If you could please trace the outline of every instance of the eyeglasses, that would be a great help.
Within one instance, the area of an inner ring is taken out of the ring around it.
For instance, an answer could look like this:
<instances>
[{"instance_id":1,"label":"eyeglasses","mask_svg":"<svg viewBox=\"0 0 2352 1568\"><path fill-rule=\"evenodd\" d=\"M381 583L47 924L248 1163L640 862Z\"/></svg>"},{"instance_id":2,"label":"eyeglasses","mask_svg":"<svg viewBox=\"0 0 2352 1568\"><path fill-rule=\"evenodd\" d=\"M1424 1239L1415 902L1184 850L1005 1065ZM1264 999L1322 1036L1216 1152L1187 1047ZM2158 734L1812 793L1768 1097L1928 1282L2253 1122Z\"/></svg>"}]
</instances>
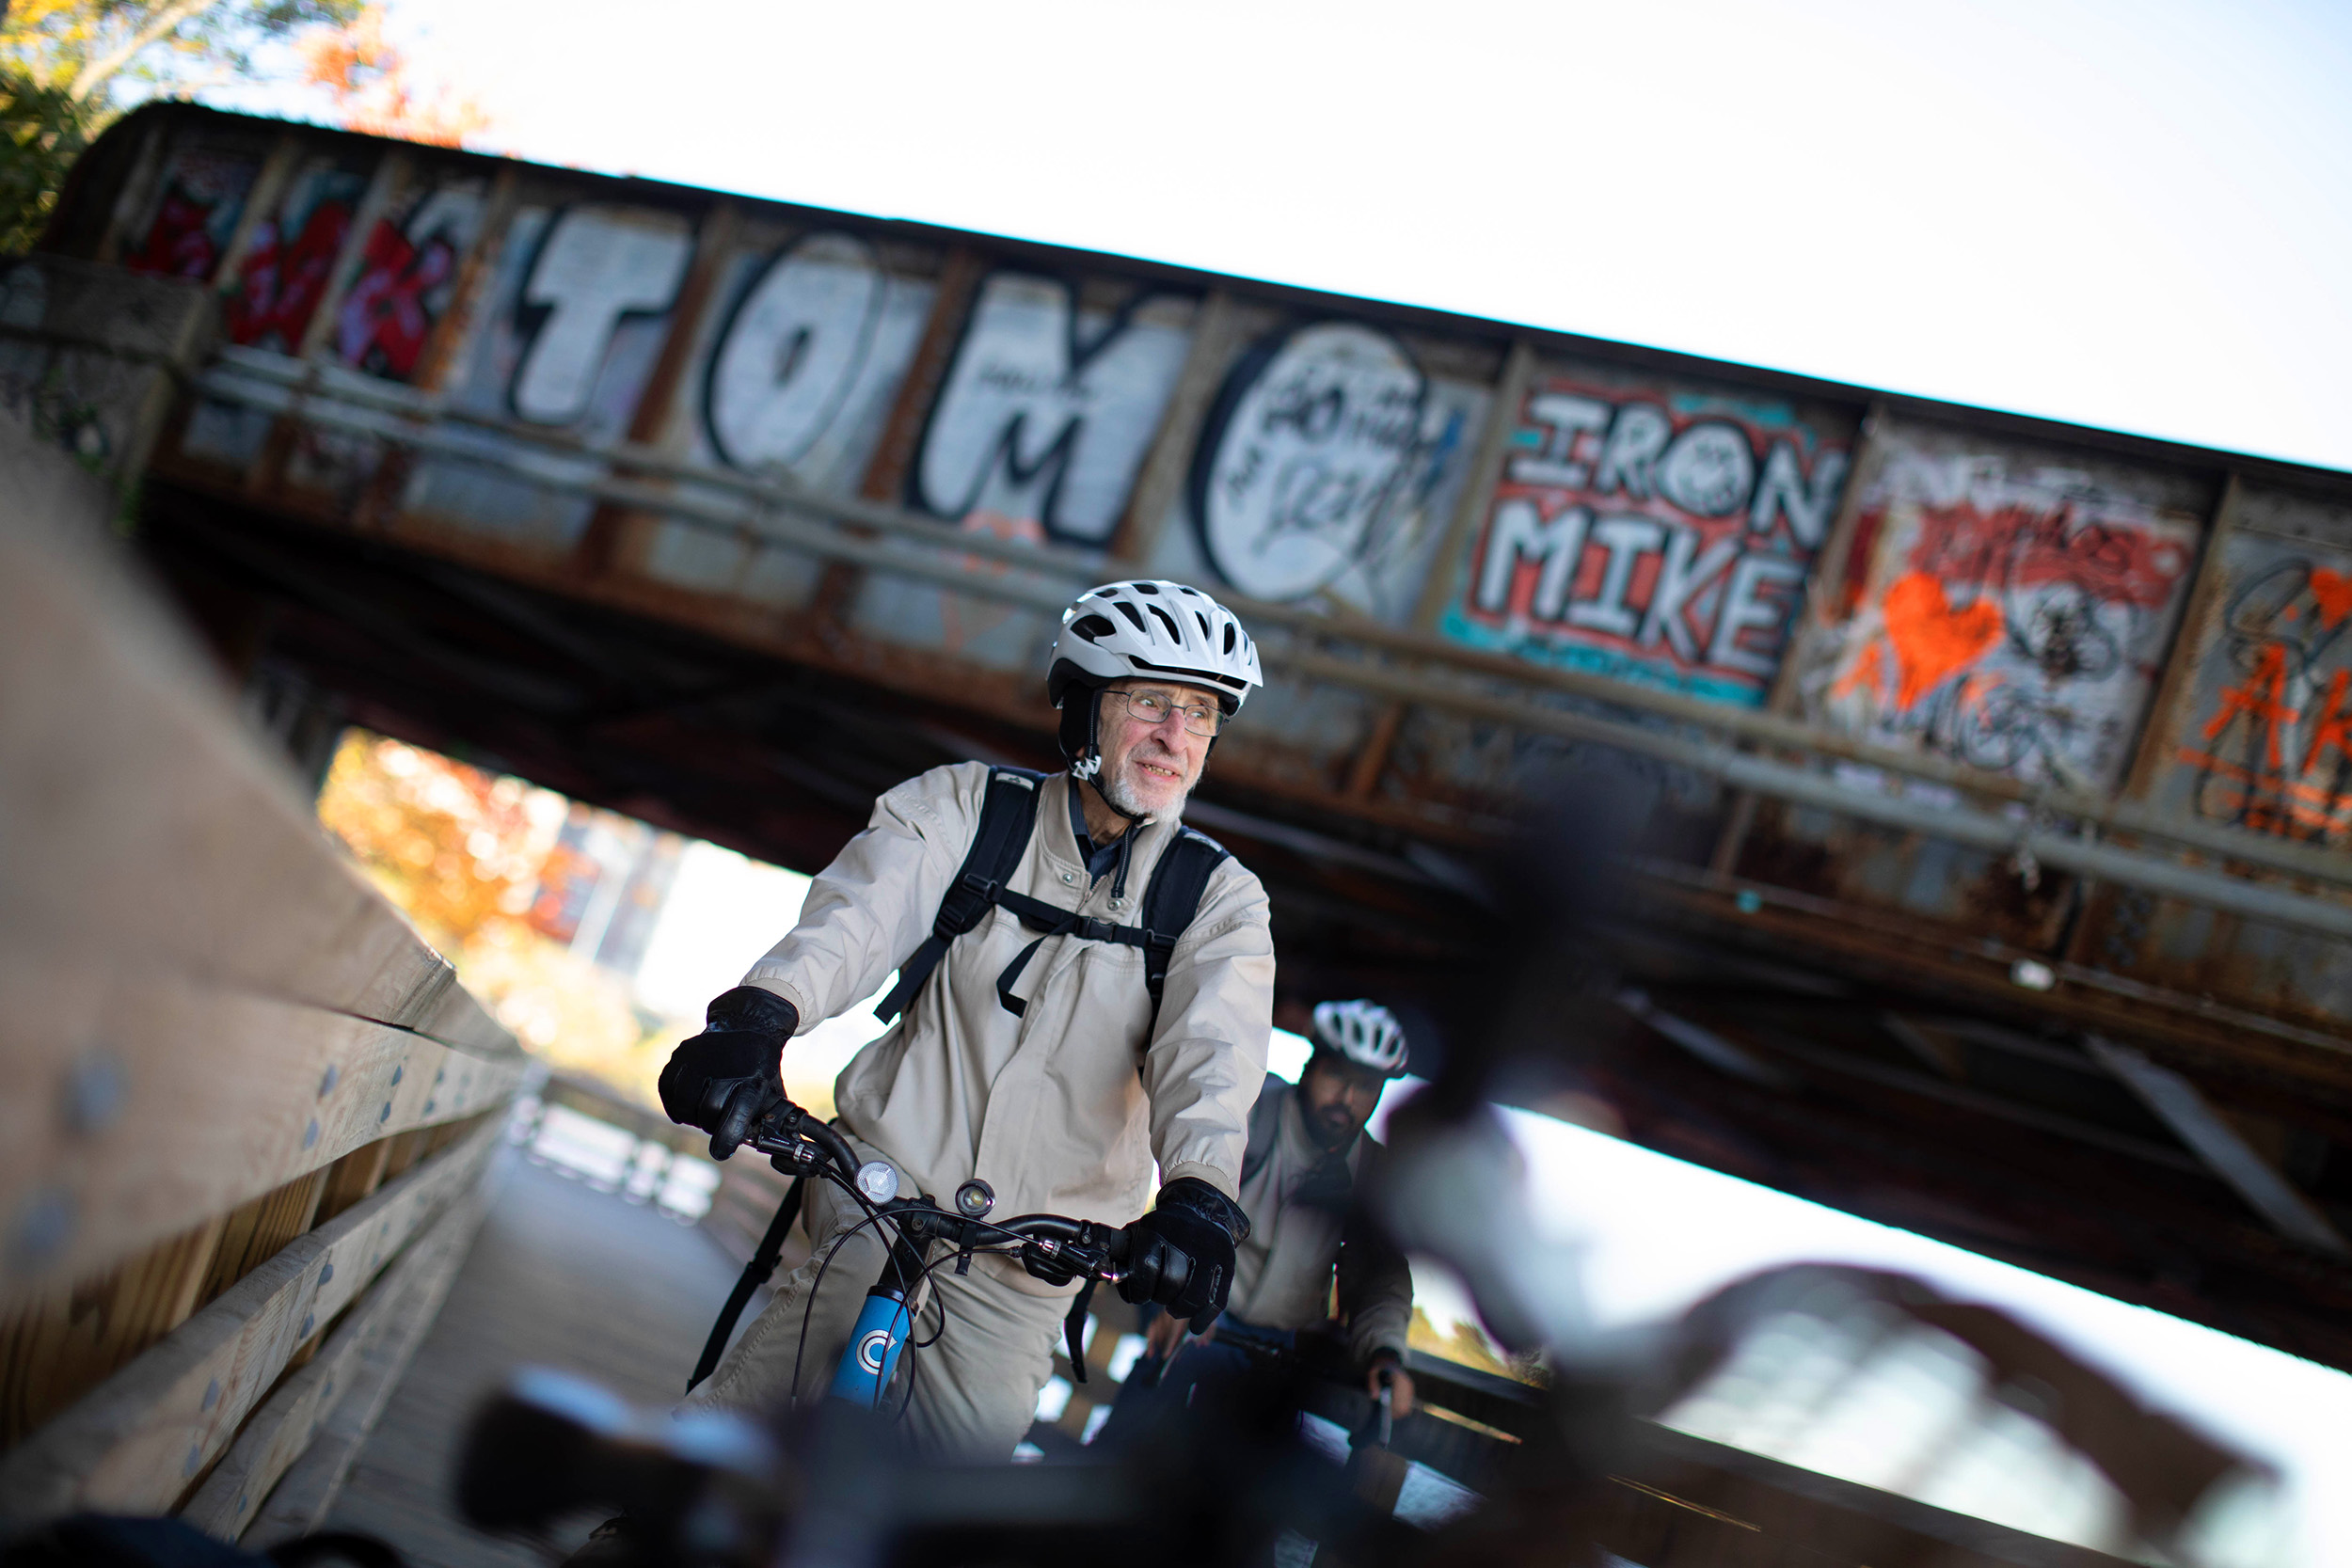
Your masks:
<instances>
[{"instance_id":1,"label":"eyeglasses","mask_svg":"<svg viewBox=\"0 0 2352 1568\"><path fill-rule=\"evenodd\" d=\"M1218 734L1226 715L1216 703L1183 705L1174 693L1158 689L1106 689L1104 696L1122 700L1129 715L1147 725L1156 726L1164 722L1171 711L1181 714L1184 730L1195 737L1213 738Z\"/></svg>"}]
</instances>

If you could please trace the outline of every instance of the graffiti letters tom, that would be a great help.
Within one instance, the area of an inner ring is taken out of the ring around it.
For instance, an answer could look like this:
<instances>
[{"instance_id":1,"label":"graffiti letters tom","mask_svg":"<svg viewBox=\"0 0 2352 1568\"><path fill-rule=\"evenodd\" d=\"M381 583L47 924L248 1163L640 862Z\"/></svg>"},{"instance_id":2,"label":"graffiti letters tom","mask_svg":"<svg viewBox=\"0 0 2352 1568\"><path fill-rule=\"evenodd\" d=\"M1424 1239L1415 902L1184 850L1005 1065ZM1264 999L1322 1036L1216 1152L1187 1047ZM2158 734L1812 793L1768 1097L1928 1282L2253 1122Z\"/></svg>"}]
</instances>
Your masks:
<instances>
[{"instance_id":1,"label":"graffiti letters tom","mask_svg":"<svg viewBox=\"0 0 2352 1568\"><path fill-rule=\"evenodd\" d=\"M1761 704L1777 665L1803 582L1838 507L1853 430L1847 420L1651 383L1618 384L1593 373L1539 374L1527 392L1503 471L1442 630L1472 645L1750 705Z\"/></svg>"}]
</instances>

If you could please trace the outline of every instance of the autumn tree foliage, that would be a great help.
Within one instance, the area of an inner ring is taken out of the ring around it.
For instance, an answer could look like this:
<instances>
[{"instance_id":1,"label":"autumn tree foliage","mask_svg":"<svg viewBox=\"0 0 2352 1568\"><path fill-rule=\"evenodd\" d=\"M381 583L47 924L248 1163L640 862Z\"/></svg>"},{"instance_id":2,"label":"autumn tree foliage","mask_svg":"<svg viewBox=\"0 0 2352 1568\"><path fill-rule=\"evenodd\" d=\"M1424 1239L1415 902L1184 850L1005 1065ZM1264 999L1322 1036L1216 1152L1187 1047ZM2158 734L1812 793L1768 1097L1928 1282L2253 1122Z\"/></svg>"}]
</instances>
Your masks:
<instances>
[{"instance_id":1,"label":"autumn tree foliage","mask_svg":"<svg viewBox=\"0 0 2352 1568\"><path fill-rule=\"evenodd\" d=\"M489 127L492 119L475 98L446 84L427 86L418 79L408 57L385 37L386 11L381 5L369 4L344 24L308 34L299 43L308 81L328 92L341 123L349 129L435 145L458 146Z\"/></svg>"},{"instance_id":2,"label":"autumn tree foliage","mask_svg":"<svg viewBox=\"0 0 2352 1568\"><path fill-rule=\"evenodd\" d=\"M566 877L582 874L558 838L571 804L560 795L385 737L353 729L339 748L318 800L321 821L348 849L360 869L456 967L461 981L530 1047L558 1066L600 1079L626 1095L652 1103L654 1077L677 1033L638 1014L625 983L549 935L546 905Z\"/></svg>"}]
</instances>

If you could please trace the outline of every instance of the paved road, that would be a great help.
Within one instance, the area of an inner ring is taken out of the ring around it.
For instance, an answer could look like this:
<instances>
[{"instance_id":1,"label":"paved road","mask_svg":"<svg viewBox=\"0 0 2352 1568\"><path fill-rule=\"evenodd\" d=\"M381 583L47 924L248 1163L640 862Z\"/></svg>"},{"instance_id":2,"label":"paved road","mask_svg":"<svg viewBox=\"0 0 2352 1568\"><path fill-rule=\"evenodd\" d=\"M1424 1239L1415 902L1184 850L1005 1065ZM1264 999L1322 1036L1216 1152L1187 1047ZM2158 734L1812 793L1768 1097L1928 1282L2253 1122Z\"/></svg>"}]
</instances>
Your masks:
<instances>
[{"instance_id":1,"label":"paved road","mask_svg":"<svg viewBox=\"0 0 2352 1568\"><path fill-rule=\"evenodd\" d=\"M476 1403L511 1368L527 1362L583 1373L641 1405L675 1400L738 1267L707 1234L525 1161L512 1149L503 1152L493 1207L443 1308L358 1459L326 1528L363 1530L394 1544L416 1568L533 1568L549 1561L547 1552L522 1543L490 1541L465 1528L452 1512L450 1472L462 1425ZM567 1550L596 1520L583 1518L559 1544Z\"/></svg>"}]
</instances>

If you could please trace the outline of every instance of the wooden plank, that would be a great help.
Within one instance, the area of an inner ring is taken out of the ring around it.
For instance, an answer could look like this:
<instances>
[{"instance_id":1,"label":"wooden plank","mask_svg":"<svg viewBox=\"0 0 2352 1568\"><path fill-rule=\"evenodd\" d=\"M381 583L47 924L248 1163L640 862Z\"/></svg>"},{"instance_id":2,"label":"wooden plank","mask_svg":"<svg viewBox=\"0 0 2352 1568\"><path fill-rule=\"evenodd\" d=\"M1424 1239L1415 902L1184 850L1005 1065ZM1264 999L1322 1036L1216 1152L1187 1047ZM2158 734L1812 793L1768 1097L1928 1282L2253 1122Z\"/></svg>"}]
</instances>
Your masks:
<instances>
[{"instance_id":1,"label":"wooden plank","mask_svg":"<svg viewBox=\"0 0 2352 1568\"><path fill-rule=\"evenodd\" d=\"M216 1217L159 1243L130 1262L79 1284L60 1285L24 1301L0 1329L0 1448L11 1446L177 1327L195 1310L225 1222Z\"/></svg>"},{"instance_id":2,"label":"wooden plank","mask_svg":"<svg viewBox=\"0 0 2352 1568\"><path fill-rule=\"evenodd\" d=\"M65 948L0 940L0 1054L8 1092L0 1095L0 1212L14 1227L0 1249L0 1305L113 1267L159 1242L316 1171L380 1137L462 1118L510 1098L529 1061L518 1053L493 1059L459 1052L422 1036L321 1008L203 985L173 972L137 973Z\"/></svg>"},{"instance_id":3,"label":"wooden plank","mask_svg":"<svg viewBox=\"0 0 2352 1568\"><path fill-rule=\"evenodd\" d=\"M215 1299L311 1227L329 1172L324 1167L293 1180L232 1210L223 1222L208 1270L193 1305L200 1307Z\"/></svg>"},{"instance_id":4,"label":"wooden plank","mask_svg":"<svg viewBox=\"0 0 2352 1568\"><path fill-rule=\"evenodd\" d=\"M225 1451L247 1415L275 1384L295 1349L351 1302L417 1232L475 1182L500 1140L502 1123L490 1115L466 1141L290 1245L0 1461L0 1520L18 1527L82 1509L151 1514L170 1508L205 1465Z\"/></svg>"},{"instance_id":5,"label":"wooden plank","mask_svg":"<svg viewBox=\"0 0 2352 1568\"><path fill-rule=\"evenodd\" d=\"M389 1390L383 1364L370 1354L389 1342L409 1353L430 1325L470 1244L485 1212L480 1188L456 1199L401 1256L326 1338L316 1357L280 1385L245 1424L229 1449L180 1513L190 1525L231 1542L254 1522L279 1479L303 1457L316 1434L353 1399L361 1419L354 1435L363 1438ZM367 1386L362 1376L370 1371L381 1387Z\"/></svg>"},{"instance_id":6,"label":"wooden plank","mask_svg":"<svg viewBox=\"0 0 2352 1568\"><path fill-rule=\"evenodd\" d=\"M328 1169L316 1217L317 1224L328 1221L377 1190L384 1180L391 1140L380 1138L339 1158Z\"/></svg>"},{"instance_id":7,"label":"wooden plank","mask_svg":"<svg viewBox=\"0 0 2352 1568\"><path fill-rule=\"evenodd\" d=\"M400 1024L414 1022L485 1045L478 1009L448 1000L454 974L325 839L292 773L247 737L204 655L177 629L177 620L92 551L73 547L63 531L11 514L0 518L0 817L16 829L0 838L0 945L31 932L57 944L176 966L252 990Z\"/></svg>"}]
</instances>

